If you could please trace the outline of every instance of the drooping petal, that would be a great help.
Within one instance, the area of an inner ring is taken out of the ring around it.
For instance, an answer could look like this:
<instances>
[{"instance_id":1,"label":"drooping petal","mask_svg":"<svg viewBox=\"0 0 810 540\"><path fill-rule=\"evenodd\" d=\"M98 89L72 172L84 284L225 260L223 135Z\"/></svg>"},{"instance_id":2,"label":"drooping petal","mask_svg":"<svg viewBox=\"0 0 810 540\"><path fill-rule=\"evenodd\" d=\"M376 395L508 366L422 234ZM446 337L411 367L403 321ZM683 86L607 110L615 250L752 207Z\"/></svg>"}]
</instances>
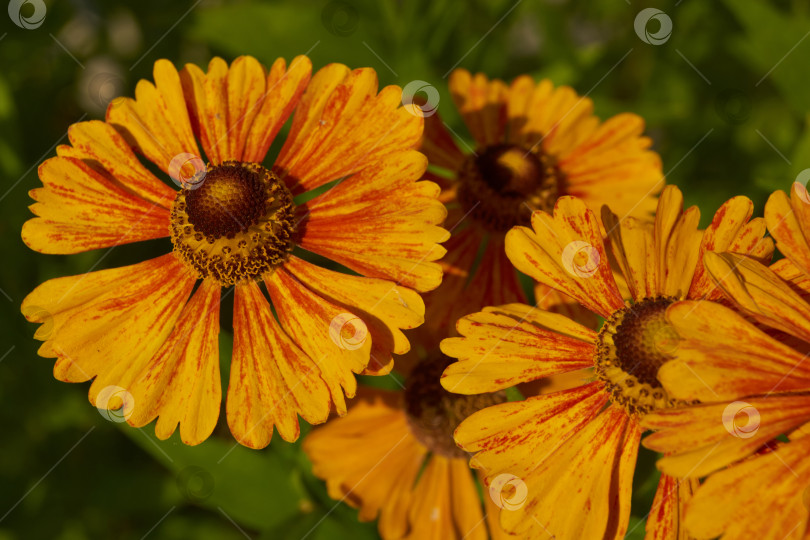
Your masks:
<instances>
[{"instance_id":1,"label":"drooping petal","mask_svg":"<svg viewBox=\"0 0 810 540\"><path fill-rule=\"evenodd\" d=\"M54 377L65 382L83 382L95 378L90 390L90 401L95 404L98 393L105 388L115 386L127 390L153 360L156 354L169 336L190 294L196 280L172 253L130 266L49 280L36 288L22 302L22 312L30 322L44 323L33 336L45 342L38 351L41 356L55 358Z\"/></svg>"},{"instance_id":2,"label":"drooping petal","mask_svg":"<svg viewBox=\"0 0 810 540\"><path fill-rule=\"evenodd\" d=\"M423 132L423 119L401 106L402 90L396 86L387 86L377 93L378 85L376 73L370 68L358 69L350 72L347 67L339 64L331 64L316 72L297 106L290 132L275 165L287 178L294 195L315 188L326 183L352 174L394 152L415 148Z\"/></svg>"},{"instance_id":3,"label":"drooping petal","mask_svg":"<svg viewBox=\"0 0 810 540\"><path fill-rule=\"evenodd\" d=\"M391 353L404 354L411 348L408 340L401 330L414 328L424 321L424 304L419 295L412 290L381 279L353 276L325 269L293 256L285 264L285 269L299 281L318 294L355 312L365 322L372 337L372 356L375 362L391 367Z\"/></svg>"},{"instance_id":4,"label":"drooping petal","mask_svg":"<svg viewBox=\"0 0 810 540\"><path fill-rule=\"evenodd\" d=\"M696 405L686 408L660 410L645 416L641 423L647 428L658 431L645 438L644 445L653 450L667 454L658 463L658 467L666 473L678 477L700 478L751 455L778 436L793 430L810 420L810 398L806 395L776 395L766 397L754 397L739 401Z\"/></svg>"},{"instance_id":5,"label":"drooping petal","mask_svg":"<svg viewBox=\"0 0 810 540\"><path fill-rule=\"evenodd\" d=\"M742 256L726 253L722 254L708 254L705 260L706 269L722 291L735 302L738 307L759 321L773 327L784 331L805 341L810 341L810 305L785 282L766 266Z\"/></svg>"},{"instance_id":6,"label":"drooping petal","mask_svg":"<svg viewBox=\"0 0 810 540\"><path fill-rule=\"evenodd\" d=\"M222 397L220 376L218 339L219 331L220 285L212 280L204 280L182 311L174 329L143 373L128 389L133 398L134 408L128 422L135 427L142 427L158 417L155 429L158 438L167 440L173 433L179 423L182 442L192 445L200 444L212 433L217 423Z\"/></svg>"},{"instance_id":7,"label":"drooping petal","mask_svg":"<svg viewBox=\"0 0 810 540\"><path fill-rule=\"evenodd\" d=\"M591 210L587 209L582 201L568 196L559 198L555 206L553 217L543 212L535 212L532 217L533 230L523 227L515 227L506 234L506 253L517 269L529 275L537 281L567 294L595 313L608 317L615 311L624 307L624 303L616 284L602 240L599 221Z\"/></svg>"},{"instance_id":8,"label":"drooping petal","mask_svg":"<svg viewBox=\"0 0 810 540\"><path fill-rule=\"evenodd\" d=\"M764 216L770 233L776 241L779 251L810 276L810 247L806 236L810 230L810 197L806 188L799 183L794 183L789 199L783 191L776 191L770 197L765 207Z\"/></svg>"},{"instance_id":9,"label":"drooping petal","mask_svg":"<svg viewBox=\"0 0 810 540\"><path fill-rule=\"evenodd\" d=\"M483 312L471 314L459 320L457 329L463 337L445 339L441 345L442 351L449 356L460 360L446 368L441 380L443 387L452 393L473 394L496 391L522 383L557 374L592 366L595 353L595 332L561 315L547 312L521 304L512 304L504 306L485 308Z\"/></svg>"},{"instance_id":10,"label":"drooping petal","mask_svg":"<svg viewBox=\"0 0 810 540\"><path fill-rule=\"evenodd\" d=\"M482 73L471 75L466 69L457 69L450 75L448 83L451 96L467 127L480 147L495 145L503 140L507 119L507 101L508 95L507 86L501 81L497 79L490 80Z\"/></svg>"},{"instance_id":11,"label":"drooping petal","mask_svg":"<svg viewBox=\"0 0 810 540\"><path fill-rule=\"evenodd\" d=\"M271 276L266 276L265 283L283 329L291 339L315 364L315 368L327 386L339 415L344 415L347 411L344 395L350 398L355 395L357 384L354 374L363 373L370 360L372 339L367 330L367 324L356 314L316 294L308 289L283 267L279 267Z\"/></svg>"},{"instance_id":12,"label":"drooping petal","mask_svg":"<svg viewBox=\"0 0 810 540\"><path fill-rule=\"evenodd\" d=\"M768 393L775 390L783 391L796 390L810 387L810 364L804 361L805 355L765 334L731 309L710 301L683 301L674 304L667 309L667 318L681 338L678 344L676 359L667 362L658 372L658 377L671 396L687 401L700 400L705 402L736 399L744 396Z\"/></svg>"},{"instance_id":13,"label":"drooping petal","mask_svg":"<svg viewBox=\"0 0 810 540\"><path fill-rule=\"evenodd\" d=\"M180 77L175 67L168 60L162 59L156 62L154 68L154 84L142 79L136 86L135 99L122 98L111 104L107 111L106 121L113 125L130 145L168 174L173 160L178 156L186 153L200 156L189 117Z\"/></svg>"},{"instance_id":14,"label":"drooping petal","mask_svg":"<svg viewBox=\"0 0 810 540\"><path fill-rule=\"evenodd\" d=\"M686 526L689 532L699 538L712 538L720 536L725 540L744 538L755 538L759 540L795 540L806 538L808 519L805 494L810 481L810 461L806 460L810 448L810 438L806 438L781 446L777 450L757 457L716 473L709 477L698 490L687 510L686 517Z\"/></svg>"},{"instance_id":15,"label":"drooping petal","mask_svg":"<svg viewBox=\"0 0 810 540\"><path fill-rule=\"evenodd\" d=\"M379 518L379 530L384 538L403 538L410 529L408 513L414 501L413 489L428 450L410 434L405 415L398 404L398 396L393 392L364 388L351 405L347 416L333 420L324 426L312 431L304 441L303 448L313 465L313 473L326 481L330 497L360 509L358 518L362 521L370 521Z\"/></svg>"},{"instance_id":16,"label":"drooping petal","mask_svg":"<svg viewBox=\"0 0 810 540\"><path fill-rule=\"evenodd\" d=\"M83 160L71 157L54 157L44 162L39 169L39 175L44 187L32 189L29 195L38 202L29 207L37 217L29 220L22 227L22 239L30 248L43 253L68 254L169 236L169 212L166 208L127 191Z\"/></svg>"},{"instance_id":17,"label":"drooping petal","mask_svg":"<svg viewBox=\"0 0 810 540\"><path fill-rule=\"evenodd\" d=\"M698 262L688 296L692 299L704 298L710 300L716 300L722 298L722 293L714 284L702 261L707 253L715 253L730 252L751 257L763 264L769 264L773 251L773 239L765 237L766 229L764 219L760 218L750 220L753 210L753 204L747 197L737 196L724 203L716 213L712 222L703 234Z\"/></svg>"},{"instance_id":18,"label":"drooping petal","mask_svg":"<svg viewBox=\"0 0 810 540\"><path fill-rule=\"evenodd\" d=\"M295 441L299 436L298 414L311 424L326 422L331 403L329 389L321 378L319 367L278 325L256 282L248 281L236 286L234 305L234 343L226 410L230 430L239 442L251 448L263 448L269 444L275 427L284 440Z\"/></svg>"},{"instance_id":19,"label":"drooping petal","mask_svg":"<svg viewBox=\"0 0 810 540\"><path fill-rule=\"evenodd\" d=\"M446 217L446 209L436 198L440 190L433 182L417 181L425 170L426 162L424 156L414 151L389 154L386 159L373 164L307 203L300 227L303 229L300 244L303 248L327 257L369 277L393 280L402 285L420 291L430 290L438 286L441 280L441 267L434 261L442 257L446 251L436 244L447 239L450 233L438 226Z\"/></svg>"}]
</instances>

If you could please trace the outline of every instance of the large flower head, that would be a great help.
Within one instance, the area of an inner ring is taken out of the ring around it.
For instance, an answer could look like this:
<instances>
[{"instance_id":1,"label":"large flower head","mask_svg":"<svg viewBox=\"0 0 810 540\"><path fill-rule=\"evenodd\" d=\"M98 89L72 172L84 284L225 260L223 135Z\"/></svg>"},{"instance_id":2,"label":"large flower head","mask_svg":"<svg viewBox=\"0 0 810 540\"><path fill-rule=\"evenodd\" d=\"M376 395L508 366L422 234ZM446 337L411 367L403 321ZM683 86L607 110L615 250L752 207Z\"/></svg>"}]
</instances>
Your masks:
<instances>
[{"instance_id":1,"label":"large flower head","mask_svg":"<svg viewBox=\"0 0 810 540\"><path fill-rule=\"evenodd\" d=\"M693 301L678 302L668 309L667 317L681 336L680 354L661 369L661 381L670 392L685 400L701 400L701 406L660 411L645 418L644 424L659 431L645 439L645 446L670 454L659 461L659 468L668 474L689 478L708 477L687 509L685 524L690 533L700 538L781 540L806 537L810 518L810 436L810 302L810 196L800 183L793 188L790 198L782 191L772 194L764 211L768 228L785 258L769 267L731 253L715 254L705 259L706 270L740 313L716 303Z\"/></svg>"},{"instance_id":2,"label":"large flower head","mask_svg":"<svg viewBox=\"0 0 810 540\"><path fill-rule=\"evenodd\" d=\"M441 350L460 360L446 369L441 384L450 391L467 394L496 391L525 382L582 369L592 369L593 378L573 388L487 408L471 416L456 430L456 441L464 450L476 453L470 464L483 470L489 482L506 473L520 478L528 488L527 502L519 511L501 511L500 522L506 531L537 537L553 535L559 538L623 538L628 528L632 480L642 429L639 420L651 412L676 405L678 401L661 386L656 371L677 352L677 336L664 318L666 308L680 298L719 298L699 261L710 251L730 251L768 261L773 249L762 218L750 220L753 204L743 196L729 200L718 210L706 231L698 230L699 212L695 206L684 211L681 192L671 185L661 194L654 223L618 216L603 208L603 221L608 233L606 249L597 218L584 202L571 196L559 199L552 214L534 212L531 229L518 226L506 235L506 251L515 266L539 282L567 294L605 321L598 333L560 314L520 304L492 307L459 320L458 331L463 337L446 339ZM669 475L662 475L647 525L648 535L678 535L680 509L695 487L695 482L678 483ZM623 299L609 260L614 259L628 285L632 298ZM559 512L560 499L576 511Z\"/></svg>"},{"instance_id":3,"label":"large flower head","mask_svg":"<svg viewBox=\"0 0 810 540\"><path fill-rule=\"evenodd\" d=\"M205 71L191 64L179 72L164 59L154 65L154 82L139 81L135 99L118 98L109 105L106 120L77 123L68 130L70 143L38 169L43 187L32 190L34 218L25 223L21 234L28 247L44 253L68 254L169 236L172 252L138 264L51 280L37 287L23 302L22 311L30 321L43 323L34 336L44 341L38 354L56 359L54 376L68 382L92 381L89 400L102 410L117 408L132 426L142 426L157 418L156 435L165 439L180 425L181 440L193 445L207 438L217 423L221 401L218 340L221 290L234 294L233 345L226 413L231 431L239 442L255 448L269 444L274 427L286 441L298 438L298 415L313 424L325 421L333 404L339 415L346 412L345 397L356 393L355 373L383 373L392 368L392 353L405 353L410 345L400 330L421 324L424 307L418 293L438 286L442 270L434 261L445 253L437 244L448 236L438 225L446 215L433 182L420 182L427 160L414 149L422 133L423 119L401 106L401 90L393 85L379 91L375 71L330 64L311 76L310 59L300 56L289 64L279 58L268 71L252 57L240 57L230 65L216 57ZM290 130L275 161L265 163L269 148L294 110ZM354 270L352 275L315 264L306 251Z\"/></svg>"},{"instance_id":4,"label":"large flower head","mask_svg":"<svg viewBox=\"0 0 810 540\"><path fill-rule=\"evenodd\" d=\"M651 218L657 196L664 184L659 155L650 150L651 140L643 135L644 122L638 115L623 113L602 122L593 114L593 102L567 86L555 87L548 79L537 83L525 74L509 84L461 69L452 72L449 81L451 96L475 142L475 147L460 148L438 114L427 117L421 149L435 169L432 179L443 187L442 198L449 210L447 224L454 236L445 244L449 254L442 260L446 277L441 287L425 297L427 308L426 325L420 329L430 344L445 336L459 317L487 305L526 301L516 272L504 254L504 234L515 225L528 225L533 210L551 211L558 196L574 195L596 212L606 203L618 214ZM570 314L586 315L572 299L541 284L535 294L543 307Z\"/></svg>"},{"instance_id":5,"label":"large flower head","mask_svg":"<svg viewBox=\"0 0 810 540\"><path fill-rule=\"evenodd\" d=\"M359 508L359 520L367 521L379 518L378 530L385 540L435 538L447 540L506 538L495 520L498 505L520 503L501 500L499 492L493 500L485 492L482 506L473 474L468 465L469 455L458 448L453 441L453 431L464 418L485 407L507 401L503 392L470 396L449 393L439 385L440 374L452 360L442 355L436 355L414 365L405 378L401 392L366 388L361 389L346 415L312 431L306 438L303 447L313 464L313 472L326 481L330 497Z\"/></svg>"}]
</instances>

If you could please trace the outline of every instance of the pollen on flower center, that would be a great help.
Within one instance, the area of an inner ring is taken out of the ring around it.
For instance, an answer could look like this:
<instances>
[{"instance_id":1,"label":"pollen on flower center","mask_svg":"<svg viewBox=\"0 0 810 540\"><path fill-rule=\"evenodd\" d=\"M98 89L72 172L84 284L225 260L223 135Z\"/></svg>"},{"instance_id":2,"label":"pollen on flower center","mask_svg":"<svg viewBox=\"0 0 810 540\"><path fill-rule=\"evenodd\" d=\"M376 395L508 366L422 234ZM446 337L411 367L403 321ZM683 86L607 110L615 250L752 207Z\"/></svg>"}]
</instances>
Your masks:
<instances>
[{"instance_id":1,"label":"pollen on flower center","mask_svg":"<svg viewBox=\"0 0 810 540\"><path fill-rule=\"evenodd\" d=\"M562 174L552 158L542 153L534 153L516 145L501 144L488 147L478 154L470 156L462 167L459 177L458 199L463 207L471 216L488 229L498 232L504 232L516 225L528 225L533 210L551 210L555 201L561 193L564 183Z\"/></svg>"},{"instance_id":2,"label":"pollen on flower center","mask_svg":"<svg viewBox=\"0 0 810 540\"><path fill-rule=\"evenodd\" d=\"M469 456L455 444L453 437L454 431L462 421L475 412L507 400L504 392L498 392L489 394L469 395L454 394L446 391L440 384L441 373L454 360L442 355L422 362L415 366L405 383L404 399L407 422L414 436L432 452L451 458L465 458Z\"/></svg>"},{"instance_id":3,"label":"pollen on flower center","mask_svg":"<svg viewBox=\"0 0 810 540\"><path fill-rule=\"evenodd\" d=\"M656 297L643 300L631 306L618 311L606 320L598 336L597 346L596 373L601 380L605 381L614 401L621 403L631 414L645 414L651 411L676 405L676 401L670 398L658 380L657 373L661 366L673 357L679 339L677 334L665 317L666 308L677 299L666 297Z\"/></svg>"},{"instance_id":4,"label":"pollen on flower center","mask_svg":"<svg viewBox=\"0 0 810 540\"><path fill-rule=\"evenodd\" d=\"M202 278L212 277L225 286L247 279L257 279L287 260L293 247L294 219L295 208L290 191L275 174L257 164L229 161L216 166L209 166L200 182L178 192L171 213L171 236L175 253Z\"/></svg>"}]
</instances>

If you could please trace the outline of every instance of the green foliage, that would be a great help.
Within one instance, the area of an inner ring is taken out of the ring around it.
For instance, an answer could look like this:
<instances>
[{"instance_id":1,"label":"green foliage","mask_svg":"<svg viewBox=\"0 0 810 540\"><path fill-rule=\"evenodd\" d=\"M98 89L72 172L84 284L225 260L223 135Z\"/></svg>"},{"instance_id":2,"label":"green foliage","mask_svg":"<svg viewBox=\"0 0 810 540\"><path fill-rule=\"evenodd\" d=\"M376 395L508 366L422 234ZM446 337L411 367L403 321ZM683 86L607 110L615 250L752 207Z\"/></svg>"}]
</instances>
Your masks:
<instances>
[{"instance_id":1,"label":"green foliage","mask_svg":"<svg viewBox=\"0 0 810 540\"><path fill-rule=\"evenodd\" d=\"M700 205L704 226L722 201L742 193L755 200L758 215L770 191L788 188L810 164L810 73L806 68L810 55L809 14L804 2L679 2L658 6L673 19L672 38L658 46L645 43L634 33L633 20L642 6L613 0L555 2L496 0L353 0L346 2L295 0L272 2L169 2L129 0L117 3L47 2L48 14L40 29L24 30L4 18L0 41L0 248L5 257L0 269L0 400L4 435L0 444L0 538L244 538L291 539L376 538L376 525L358 523L356 511L329 498L298 444L285 443L277 435L269 448L258 452L234 444L223 423L210 440L196 447L183 446L177 435L164 442L155 439L153 425L140 430L109 423L86 402L87 384L67 385L52 379L52 360L37 357L32 327L18 313L23 296L45 279L131 263L169 250L168 240L67 257L39 255L23 246L18 232L29 214L27 191L39 185L35 167L64 143L67 126L81 119L102 118L105 101L87 74L105 61L116 93L131 95L139 78L151 78L151 63L160 58L206 65L211 56L253 55L268 65L278 58L308 53L317 69L332 61L376 68L382 85L424 80L439 89L441 115L451 128L469 141L446 86L447 73L456 66L509 80L523 73L570 85L593 100L600 117L628 110L644 116L670 182L682 186L688 203ZM644 521L654 494L657 475L652 454L643 450L635 480L630 539L643 538ZM222 349L230 351L229 317L224 308ZM396 389L398 380L383 377L377 384ZM225 382L229 359L222 361Z\"/></svg>"}]
</instances>

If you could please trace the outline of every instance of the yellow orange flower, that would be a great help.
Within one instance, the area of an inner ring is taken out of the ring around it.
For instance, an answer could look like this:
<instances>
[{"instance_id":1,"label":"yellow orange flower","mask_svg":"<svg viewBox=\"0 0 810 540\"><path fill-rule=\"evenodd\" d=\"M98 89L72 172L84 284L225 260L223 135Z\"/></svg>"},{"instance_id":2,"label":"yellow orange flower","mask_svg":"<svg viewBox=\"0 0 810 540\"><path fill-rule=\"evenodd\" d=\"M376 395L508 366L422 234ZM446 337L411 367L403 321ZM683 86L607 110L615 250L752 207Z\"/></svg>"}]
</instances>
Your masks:
<instances>
[{"instance_id":1,"label":"yellow orange flower","mask_svg":"<svg viewBox=\"0 0 810 540\"><path fill-rule=\"evenodd\" d=\"M468 465L469 456L457 448L452 437L453 431L460 421L473 412L489 405L505 401L505 395L493 394L470 397L448 393L439 386L439 376L451 359L440 357L418 363L408 376L402 392L363 388L345 416L311 432L304 441L304 449L312 462L314 474L326 480L329 496L358 508L360 521L379 519L378 528L384 540L433 538L447 540L500 538L505 536L495 522L487 524L472 472ZM484 498L490 514L495 516L496 504L485 494ZM494 527L488 535L488 527Z\"/></svg>"},{"instance_id":2,"label":"yellow orange flower","mask_svg":"<svg viewBox=\"0 0 810 540\"><path fill-rule=\"evenodd\" d=\"M134 265L50 280L36 288L23 302L22 311L30 321L44 323L34 337L44 341L38 354L55 359L54 376L69 383L93 380L88 397L100 409L120 408L131 426L144 426L156 418L156 434L168 438L179 425L182 441L195 445L209 436L217 422L222 401L218 342L221 287L234 286L234 342L226 409L227 423L238 442L256 448L269 444L274 427L286 441L299 437L298 416L313 424L325 421L333 404L340 415L356 390L355 373L385 373L392 368L392 353L403 354L410 346L401 331L421 324L425 307L416 291L426 291L440 284L441 268L434 261L445 253L437 244L448 236L438 225L446 215L435 183L419 181L426 169L426 157L414 150L421 136L423 120L401 107L401 89L392 85L379 91L375 71L331 64L312 75L310 59L300 55L289 64L279 58L268 71L253 57L239 57L230 66L219 57L212 60L206 72L191 64L179 72L165 59L154 65L154 82L139 81L134 99L118 98L108 108L106 120L77 123L68 130L71 145L62 147L38 169L43 187L31 190L33 218L24 225L21 237L30 248L44 253L69 254L144 240L170 237L172 252ZM263 167L269 148L294 110L291 127L277 158ZM359 275L333 271L307 261L303 249L346 266ZM294 197L341 180L305 203ZM181 189L170 188L169 176ZM265 283L269 300L258 284ZM203 162L197 140L208 162Z\"/></svg>"},{"instance_id":3,"label":"yellow orange flower","mask_svg":"<svg viewBox=\"0 0 810 540\"><path fill-rule=\"evenodd\" d=\"M606 203L621 216L650 217L655 207L655 198L664 185L659 155L650 150L651 140L643 136L644 122L637 114L619 114L602 123L594 114L591 99L578 96L571 87L554 87L548 79L536 84L528 75L518 77L510 84L460 69L450 75L449 86L452 98L476 144L462 152L438 115L427 116L421 149L437 172L431 178L442 186L442 198L449 210L447 225L454 234L445 245L449 254L441 261L446 277L441 287L424 298L427 306L426 324L418 331L430 345L447 336L447 329L461 316L485 306L527 301L515 271L504 254L504 235L514 225L528 225L533 210L551 211L558 196L575 195L596 212ZM541 284L535 292L540 307L580 317L590 316L573 299Z\"/></svg>"},{"instance_id":4,"label":"yellow orange flower","mask_svg":"<svg viewBox=\"0 0 810 540\"><path fill-rule=\"evenodd\" d=\"M690 532L701 539L721 536L726 540L750 538L771 539L804 538L810 516L810 466L806 458L810 448L810 396L810 305L807 301L807 284L810 280L810 250L806 236L810 231L810 199L803 185L795 185L790 198L780 190L771 196L765 210L765 220L778 248L787 257L769 267L730 253L710 255L704 265L716 284L743 315L719 304L690 301L675 303L666 314L682 339L678 357L660 369L660 379L667 389L681 399L702 401L700 406L662 411L646 416L643 424L658 431L645 439L645 446L670 454L659 461L659 467L668 474L693 478L708 476L687 509L685 524Z\"/></svg>"},{"instance_id":5,"label":"yellow orange flower","mask_svg":"<svg viewBox=\"0 0 810 540\"><path fill-rule=\"evenodd\" d=\"M664 318L665 309L679 298L719 298L700 262L709 251L730 251L768 261L774 248L761 218L751 220L753 204L744 197L733 198L720 207L706 231L698 231L699 210L693 207L684 211L682 194L671 185L660 196L654 224L633 218L620 219L605 206L602 220L608 232L607 248L603 242L598 219L582 200L572 197L560 197L552 214L534 212L531 229L517 226L506 235L507 254L516 267L541 283L561 291L606 320L598 333L562 315L519 304L490 307L459 320L458 330L462 337L443 340L442 352L460 360L445 370L441 384L450 391L466 394L491 392L529 381L591 367L595 380L569 389L487 408L469 417L456 431L455 440L464 450L476 453L470 464L486 473L487 483L503 473L521 478L528 488L527 504L517 511L501 511L500 521L505 531L536 537L554 535L559 538L623 538L628 528L632 480L642 430L640 419L651 412L679 403L658 383L657 371L676 351L677 337ZM646 526L650 538L675 538L684 533L679 522L680 510L696 486L695 482L678 482L663 474ZM632 296L628 302L622 297L609 262L608 251L620 268ZM577 512L559 512L561 499Z\"/></svg>"}]
</instances>

